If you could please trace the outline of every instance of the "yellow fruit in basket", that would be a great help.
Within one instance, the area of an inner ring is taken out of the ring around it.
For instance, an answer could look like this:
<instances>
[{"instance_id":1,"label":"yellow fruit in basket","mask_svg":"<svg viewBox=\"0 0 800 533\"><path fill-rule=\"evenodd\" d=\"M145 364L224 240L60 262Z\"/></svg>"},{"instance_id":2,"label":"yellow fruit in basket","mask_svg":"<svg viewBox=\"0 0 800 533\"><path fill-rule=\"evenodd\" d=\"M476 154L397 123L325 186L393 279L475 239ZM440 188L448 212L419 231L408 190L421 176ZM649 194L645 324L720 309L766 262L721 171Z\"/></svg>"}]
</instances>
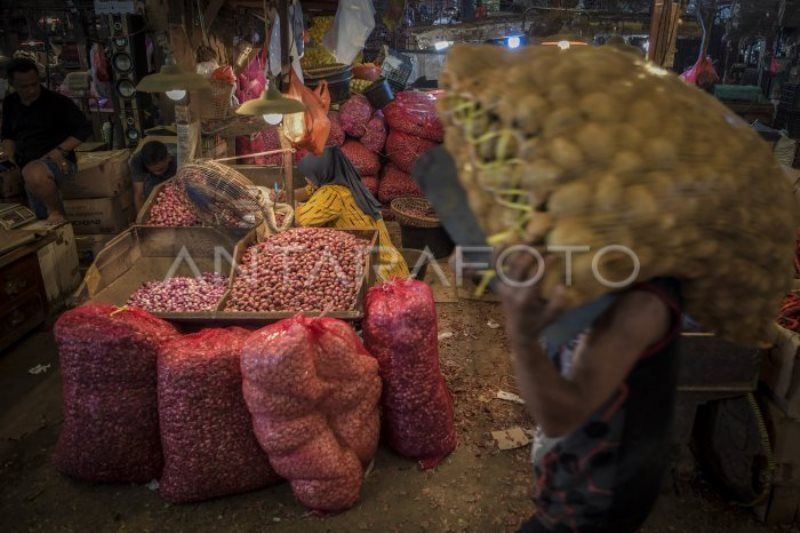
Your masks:
<instances>
[{"instance_id":1,"label":"yellow fruit in basket","mask_svg":"<svg viewBox=\"0 0 800 533\"><path fill-rule=\"evenodd\" d=\"M714 98L631 55L606 47L578 47L566 50L549 47L532 47L511 52L495 46L457 46L450 52L441 80L442 89L459 97L439 100L446 131L445 144L463 169L472 161L482 161L460 175L473 207L480 198L479 223L513 242L545 242L549 245L590 245L594 251L614 243L632 250L640 262L639 281L665 275L682 279L687 313L727 339L753 344L770 340L775 312L791 283L797 221L790 184L777 166L767 145L751 129ZM591 269L597 267L605 277L623 279L630 274L629 256L618 252L606 254L595 265L590 257L575 257L573 286L568 289L569 305L580 305L612 289L596 282ZM515 196L517 202L527 202L533 212L496 207L501 200L480 190L489 186L527 190ZM542 283L545 297L564 279L563 270L547 273ZM487 132L498 132L498 137L469 143Z\"/></svg>"}]
</instances>

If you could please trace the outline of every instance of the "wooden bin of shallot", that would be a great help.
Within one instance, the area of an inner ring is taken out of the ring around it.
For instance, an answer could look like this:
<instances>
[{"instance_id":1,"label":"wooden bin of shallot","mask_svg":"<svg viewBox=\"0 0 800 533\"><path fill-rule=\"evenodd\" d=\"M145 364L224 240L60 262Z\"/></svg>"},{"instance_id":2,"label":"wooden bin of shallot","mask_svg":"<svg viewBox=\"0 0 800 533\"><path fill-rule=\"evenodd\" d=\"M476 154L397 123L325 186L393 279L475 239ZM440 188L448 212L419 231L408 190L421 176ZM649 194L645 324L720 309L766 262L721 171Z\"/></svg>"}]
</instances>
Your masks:
<instances>
[{"instance_id":1,"label":"wooden bin of shallot","mask_svg":"<svg viewBox=\"0 0 800 533\"><path fill-rule=\"evenodd\" d=\"M237 266L241 264L242 258L249 247L257 244L257 237L255 229L249 233L246 237L238 242L234 252L234 259L228 286L228 290L220 303L217 311L213 313L213 318L222 323L246 326L250 325L254 326L276 322L296 315L301 310L291 309L277 311L263 312L225 311L231 297L238 272ZM338 228L331 231L340 231L354 236L363 242L370 251L363 256L363 269L356 289L354 305L349 309L335 309L324 312L325 316L354 322L360 321L364 315L364 303L367 291L377 278L373 265L377 265L378 257L377 245L378 235L377 230L369 230L350 228ZM305 315L310 317L323 315L323 311L303 311Z\"/></svg>"}]
</instances>

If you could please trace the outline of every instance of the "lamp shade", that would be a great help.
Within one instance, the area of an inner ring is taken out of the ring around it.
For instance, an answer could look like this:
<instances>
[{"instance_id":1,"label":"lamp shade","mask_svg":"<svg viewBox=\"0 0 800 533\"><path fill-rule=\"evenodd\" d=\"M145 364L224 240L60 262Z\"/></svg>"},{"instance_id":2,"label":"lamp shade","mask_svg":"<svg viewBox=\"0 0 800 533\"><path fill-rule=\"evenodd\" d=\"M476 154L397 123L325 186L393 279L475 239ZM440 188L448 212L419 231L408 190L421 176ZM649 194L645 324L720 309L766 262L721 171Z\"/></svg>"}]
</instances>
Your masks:
<instances>
[{"instance_id":1,"label":"lamp shade","mask_svg":"<svg viewBox=\"0 0 800 533\"><path fill-rule=\"evenodd\" d=\"M305 111L305 107L303 103L297 100L283 96L271 83L269 88L263 92L260 97L243 103L235 112L240 115L259 116L275 114L286 115Z\"/></svg>"},{"instance_id":2,"label":"lamp shade","mask_svg":"<svg viewBox=\"0 0 800 533\"><path fill-rule=\"evenodd\" d=\"M211 86L208 80L201 75L191 72L187 72L183 70L176 64L165 64L161 69L159 73L146 76L140 81L136 88L139 91L144 92L155 93L179 90L211 90Z\"/></svg>"}]
</instances>

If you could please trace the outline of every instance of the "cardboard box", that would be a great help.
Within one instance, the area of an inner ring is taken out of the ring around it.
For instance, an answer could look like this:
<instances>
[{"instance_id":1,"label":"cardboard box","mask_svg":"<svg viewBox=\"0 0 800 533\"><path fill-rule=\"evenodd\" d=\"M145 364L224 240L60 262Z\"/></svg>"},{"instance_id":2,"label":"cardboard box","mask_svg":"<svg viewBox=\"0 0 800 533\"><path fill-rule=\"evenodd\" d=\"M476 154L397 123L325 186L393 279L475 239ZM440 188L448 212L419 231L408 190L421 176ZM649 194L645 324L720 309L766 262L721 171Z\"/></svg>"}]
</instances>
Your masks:
<instances>
[{"instance_id":1,"label":"cardboard box","mask_svg":"<svg viewBox=\"0 0 800 533\"><path fill-rule=\"evenodd\" d=\"M112 198L78 199L64 200L65 214L74 227L75 233L79 235L118 233L127 228L134 219L135 211L133 200L132 191L128 188L119 195Z\"/></svg>"},{"instance_id":2,"label":"cardboard box","mask_svg":"<svg viewBox=\"0 0 800 533\"><path fill-rule=\"evenodd\" d=\"M104 248L106 244L114 238L117 234L92 234L88 235L80 235L76 236L76 244L78 255L79 263L85 265L91 264L95 259L98 253Z\"/></svg>"},{"instance_id":3,"label":"cardboard box","mask_svg":"<svg viewBox=\"0 0 800 533\"><path fill-rule=\"evenodd\" d=\"M779 334L775 344L764 359L761 371L761 380L770 390L774 399L791 417L800 420L800 365L798 361L800 354L800 335L779 326Z\"/></svg>"},{"instance_id":4,"label":"cardboard box","mask_svg":"<svg viewBox=\"0 0 800 533\"><path fill-rule=\"evenodd\" d=\"M48 227L42 220L25 226L23 230L29 231L55 233L56 240L38 250L37 254L48 302L52 307L62 303L73 294L80 284L81 280L75 235L72 225L66 224L53 229Z\"/></svg>"},{"instance_id":5,"label":"cardboard box","mask_svg":"<svg viewBox=\"0 0 800 533\"><path fill-rule=\"evenodd\" d=\"M22 176L19 168L13 165L0 163L0 198L6 199L22 195L24 190Z\"/></svg>"},{"instance_id":6,"label":"cardboard box","mask_svg":"<svg viewBox=\"0 0 800 533\"><path fill-rule=\"evenodd\" d=\"M130 172L128 163L130 156L130 150L117 150L116 151L94 152L81 153L78 157L78 171L72 179L66 180L61 186L62 197L66 200L71 199L108 198L114 197L130 187Z\"/></svg>"}]
</instances>

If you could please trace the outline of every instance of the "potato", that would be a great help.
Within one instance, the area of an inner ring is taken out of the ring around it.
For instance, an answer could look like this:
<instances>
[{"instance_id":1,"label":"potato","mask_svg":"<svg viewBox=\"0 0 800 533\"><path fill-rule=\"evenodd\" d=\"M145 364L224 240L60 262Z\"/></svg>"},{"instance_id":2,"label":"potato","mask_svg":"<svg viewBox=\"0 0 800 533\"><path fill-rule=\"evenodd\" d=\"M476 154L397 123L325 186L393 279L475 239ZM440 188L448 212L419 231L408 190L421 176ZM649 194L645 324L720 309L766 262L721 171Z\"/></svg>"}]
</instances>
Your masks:
<instances>
[{"instance_id":1,"label":"potato","mask_svg":"<svg viewBox=\"0 0 800 533\"><path fill-rule=\"evenodd\" d=\"M769 146L716 99L685 84L673 74L656 72L642 60L607 47L560 50L553 47L532 47L513 52L498 47L458 46L451 51L440 81L447 94L459 95L440 99L439 106L446 132L445 143L462 169L460 177L478 218L487 233L512 230L516 241L591 247L594 253L612 243L630 248L641 261L639 281L666 275L682 279L687 313L727 339L756 344L770 339L776 310L791 282L797 212L790 184L775 163ZM573 284L568 291L568 305L581 305L612 289L597 282L592 275L593 252L583 257L575 257ZM481 191L480 187L517 188L528 193L517 198L536 211L526 212L499 207L498 200ZM630 257L611 252L596 261L604 277L622 279L630 273ZM547 273L542 283L545 297L564 279L562 257L556 270ZM475 145L468 141L494 130L501 135ZM475 103L464 112L454 111L463 101ZM513 157L522 164L503 163Z\"/></svg>"}]
</instances>

